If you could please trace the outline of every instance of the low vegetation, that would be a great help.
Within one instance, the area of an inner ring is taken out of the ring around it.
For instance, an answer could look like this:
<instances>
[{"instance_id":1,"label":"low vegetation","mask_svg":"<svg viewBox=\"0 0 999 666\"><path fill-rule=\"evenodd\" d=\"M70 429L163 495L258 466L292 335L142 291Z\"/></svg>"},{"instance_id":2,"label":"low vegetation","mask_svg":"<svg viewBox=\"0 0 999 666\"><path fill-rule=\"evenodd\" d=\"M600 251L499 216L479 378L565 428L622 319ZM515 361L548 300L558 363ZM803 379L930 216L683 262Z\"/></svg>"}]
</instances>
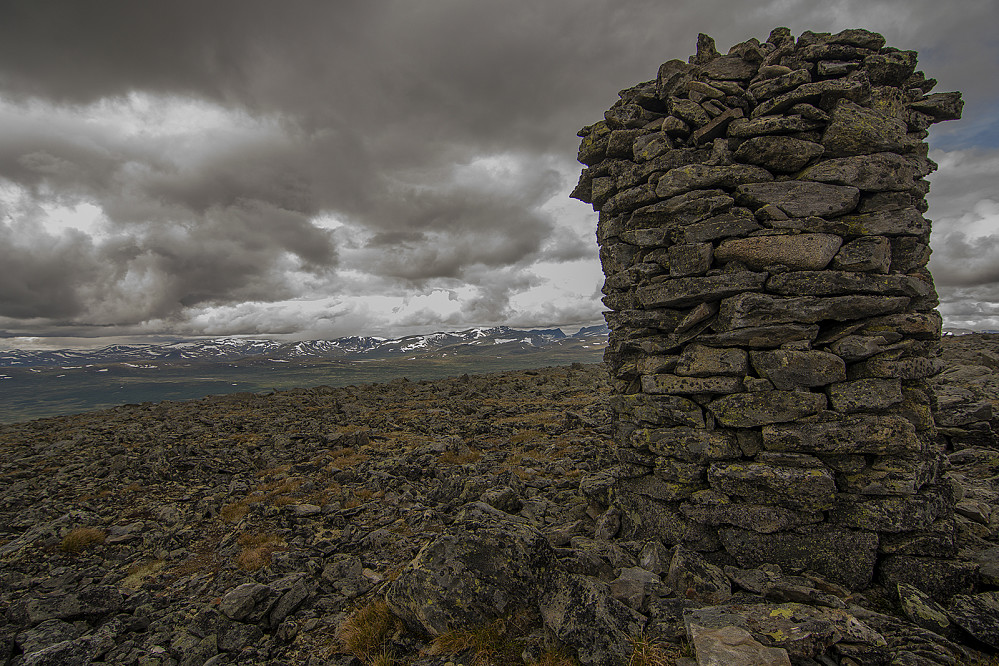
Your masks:
<instances>
[{"instance_id":1,"label":"low vegetation","mask_svg":"<svg viewBox=\"0 0 999 666\"><path fill-rule=\"evenodd\" d=\"M72 530L66 534L60 542L59 549L65 553L74 554L80 553L94 546L105 543L107 534L103 529L88 527L80 527Z\"/></svg>"},{"instance_id":2,"label":"low vegetation","mask_svg":"<svg viewBox=\"0 0 999 666\"><path fill-rule=\"evenodd\" d=\"M643 634L632 639L632 652L628 666L675 666L680 658L693 656L688 645L678 646L653 639Z\"/></svg>"},{"instance_id":3,"label":"low vegetation","mask_svg":"<svg viewBox=\"0 0 999 666\"><path fill-rule=\"evenodd\" d=\"M352 655L364 663L371 665L379 664L384 665L391 663L391 655L388 645L391 638L403 630L402 621L393 615L384 601L377 599L362 607L349 616L337 629L337 638L344 651Z\"/></svg>"}]
</instances>

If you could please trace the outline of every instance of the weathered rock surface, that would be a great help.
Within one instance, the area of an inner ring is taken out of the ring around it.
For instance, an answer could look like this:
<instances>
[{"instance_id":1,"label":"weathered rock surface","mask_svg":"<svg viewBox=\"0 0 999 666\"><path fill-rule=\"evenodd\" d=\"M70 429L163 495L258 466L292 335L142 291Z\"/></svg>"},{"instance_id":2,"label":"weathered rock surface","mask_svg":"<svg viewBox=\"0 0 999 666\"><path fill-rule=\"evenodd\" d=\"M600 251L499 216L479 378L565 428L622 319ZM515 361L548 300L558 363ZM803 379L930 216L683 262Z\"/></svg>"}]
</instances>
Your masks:
<instances>
[{"instance_id":1,"label":"weathered rock surface","mask_svg":"<svg viewBox=\"0 0 999 666\"><path fill-rule=\"evenodd\" d=\"M884 47L883 37L863 30L793 36L779 28L763 43L751 39L722 56L704 35L691 62L671 61L654 80L626 90L601 121L583 130L579 158L588 168L573 194L602 210L598 231L612 326L605 369L572 367L435 381L217 397L194 402L133 405L99 413L0 427L0 610L0 663L236 664L369 664L381 655L424 665L488 660L477 647L452 647L463 636L502 635L483 652L507 650L496 661L533 663L571 655L586 664L627 663L635 637L674 642L687 636L704 660L724 649L793 664L972 664L979 653L954 641L992 641L995 593L979 589L996 547L999 456L994 419L996 352L957 345L949 369L934 376L931 360L941 327L927 271L923 132L932 122L960 115L959 95L927 96L933 85L915 70L915 53ZM901 582L945 606L960 631L944 637L911 620L896 602ZM781 136L814 145L800 174L773 149ZM810 235L833 235L817 268L786 250L823 240ZM933 425L934 386L954 410L947 425Z\"/></svg>"},{"instance_id":2,"label":"weathered rock surface","mask_svg":"<svg viewBox=\"0 0 999 666\"><path fill-rule=\"evenodd\" d=\"M895 587L851 596L840 584L862 587L877 544L862 533L844 529L828 535L828 548L849 551L849 566L781 535L817 528L815 515L775 504L738 503L715 491L697 490L666 523L704 546L686 515L719 525L726 540L739 543L739 569L708 560L706 551L667 548L661 538L629 539L628 512L608 511L616 476L630 472L612 456L604 368L596 366L507 373L437 381L286 391L267 396L233 395L182 403L150 404L0 427L1 471L9 482L0 491L0 515L6 549L0 576L0 647L18 663L322 663L351 657L322 657L347 650L334 633L356 611L385 596L434 552L468 566L445 575L496 585L479 617L491 619L503 604L534 600L519 644L544 652L543 627L583 663L626 663L638 632L665 641L691 640L684 627L684 611L710 609L720 599L736 618L763 604L843 610L882 636L896 660L919 654L933 663L974 663L966 649L950 641L976 641L962 628L945 638L910 620L903 609L869 602L895 598ZM642 451L666 474L665 456L681 450L690 468L669 467L675 479L701 482L713 462L730 464L752 446L812 454L794 463L805 472L818 456L838 475L850 472L849 461L866 450L902 453L915 430L900 423L881 433L867 414L828 421L828 435L803 436L796 423L765 426L761 443L694 427L661 426ZM943 394L994 396L999 358L992 337L945 339L949 370L933 379ZM957 532L926 532L922 539L948 539L982 558L944 572L901 560L897 569L904 579L951 581L948 589L973 597L969 574L999 548L992 526L968 520ZM999 455L994 447L948 452L962 493L990 515ZM886 649L874 638L837 639L821 631L827 659L875 660ZM502 557L526 545L549 566L542 576L518 569L537 586L516 597L515 570ZM631 409L693 418L703 410L688 398L633 396ZM430 648L433 638L398 625L380 640L399 659ZM61 540L78 526L105 530L105 539L76 553L60 550ZM447 605L461 610L469 596L453 594L432 590ZM755 642L774 649L778 644L748 628ZM885 536L879 547L904 548ZM691 352L691 363L712 362ZM446 554L432 544L453 543ZM726 626L744 626L727 614Z\"/></svg>"},{"instance_id":3,"label":"weathered rock surface","mask_svg":"<svg viewBox=\"0 0 999 666\"><path fill-rule=\"evenodd\" d=\"M414 559L386 589L386 600L391 610L411 626L435 636L456 629L466 629L481 625L522 607L536 604L555 565L554 552L542 534L532 527L487 504L475 503L463 508L445 533L422 548Z\"/></svg>"}]
</instances>

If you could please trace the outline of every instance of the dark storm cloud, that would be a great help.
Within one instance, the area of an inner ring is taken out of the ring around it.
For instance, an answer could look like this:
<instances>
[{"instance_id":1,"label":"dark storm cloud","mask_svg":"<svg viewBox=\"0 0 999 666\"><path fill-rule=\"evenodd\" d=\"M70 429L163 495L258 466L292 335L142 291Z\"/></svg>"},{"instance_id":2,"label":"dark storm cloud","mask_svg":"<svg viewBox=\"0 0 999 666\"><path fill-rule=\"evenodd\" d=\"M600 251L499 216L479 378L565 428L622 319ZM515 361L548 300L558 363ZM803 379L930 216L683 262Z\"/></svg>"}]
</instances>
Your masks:
<instances>
[{"instance_id":1,"label":"dark storm cloud","mask_svg":"<svg viewBox=\"0 0 999 666\"><path fill-rule=\"evenodd\" d=\"M517 318L512 295L537 285L535 262L571 262L595 255L592 238L576 233L544 203L569 191L579 127L599 119L621 88L655 76L660 61L692 54L697 32L711 33L721 49L784 24L796 32L862 26L883 32L893 46L921 49L921 66L945 88L965 90L967 125L988 128L995 117L997 44L991 36L997 11L993 0L967 0L959 11L936 1L776 0L772 2L617 0L481 1L317 0L174 0L170 2L6 0L0 29L0 141L0 179L23 189L35 205L95 203L107 218L101 235L27 233L27 225L43 213L9 209L0 219L20 258L1 265L0 317L70 319L83 323L131 325L158 319L180 327L193 308L271 302L303 295L305 282L346 297L373 293L410 294L469 285L477 290L455 317L468 322ZM138 93L155 105L189 101L232 116L210 130L175 134L127 132L100 120L100 104L127 104ZM585 305L553 303L524 317L584 318ZM934 131L944 146L968 140L948 127ZM240 311L255 331L280 321ZM313 223L325 214L338 222L332 232Z\"/></svg>"},{"instance_id":2,"label":"dark storm cloud","mask_svg":"<svg viewBox=\"0 0 999 666\"><path fill-rule=\"evenodd\" d=\"M100 266L88 238L81 233L70 233L60 238L29 232L34 242L26 243L21 235L15 235L15 229L0 222L0 264L3 268L3 278L0 282L0 313L7 317L20 319L73 317L82 313L85 304L66 278L67 272L82 280L92 279L100 274Z\"/></svg>"}]
</instances>

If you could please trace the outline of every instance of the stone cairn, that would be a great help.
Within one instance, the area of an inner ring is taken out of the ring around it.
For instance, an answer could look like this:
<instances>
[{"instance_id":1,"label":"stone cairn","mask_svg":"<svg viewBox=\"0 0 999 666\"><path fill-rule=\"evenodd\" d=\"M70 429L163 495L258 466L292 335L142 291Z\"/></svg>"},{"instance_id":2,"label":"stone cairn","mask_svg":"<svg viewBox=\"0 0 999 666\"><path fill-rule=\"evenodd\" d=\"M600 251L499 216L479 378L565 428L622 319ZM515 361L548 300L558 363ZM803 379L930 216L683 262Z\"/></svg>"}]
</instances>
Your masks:
<instances>
[{"instance_id":1,"label":"stone cairn","mask_svg":"<svg viewBox=\"0 0 999 666\"><path fill-rule=\"evenodd\" d=\"M925 219L928 174L935 169L924 140L932 123L961 117L961 93L928 94L936 82L915 69L917 53L886 47L883 36L859 28L832 34L805 32L796 41L787 28L777 28L763 44L752 38L720 56L710 36L699 35L695 57L663 63L656 79L624 90L601 122L582 128L578 160L586 166L572 195L599 210L597 236L606 279L603 292L611 334L607 354L619 461L610 501L621 510L623 535L650 536L702 552L715 561L749 567L767 563L814 571L853 589L865 588L878 570L884 581L949 575L938 567L954 553L953 494L941 473L943 453L935 428L927 379L941 369L935 355L941 327L933 281L928 269L930 222Z\"/></svg>"}]
</instances>

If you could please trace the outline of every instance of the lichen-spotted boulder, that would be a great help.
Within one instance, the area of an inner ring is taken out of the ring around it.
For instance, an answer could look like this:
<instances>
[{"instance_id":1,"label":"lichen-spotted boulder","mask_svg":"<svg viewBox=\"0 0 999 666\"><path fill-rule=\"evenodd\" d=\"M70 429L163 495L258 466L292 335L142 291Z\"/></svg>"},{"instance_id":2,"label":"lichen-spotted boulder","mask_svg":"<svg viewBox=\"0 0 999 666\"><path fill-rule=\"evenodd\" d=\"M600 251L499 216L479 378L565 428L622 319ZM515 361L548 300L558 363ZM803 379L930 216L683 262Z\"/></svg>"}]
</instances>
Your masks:
<instances>
[{"instance_id":1,"label":"lichen-spotted boulder","mask_svg":"<svg viewBox=\"0 0 999 666\"><path fill-rule=\"evenodd\" d=\"M437 635L453 629L467 628L482 624L522 607L534 604L557 565L554 551L543 535L524 521L478 501L465 506L448 529L422 549L386 591L386 601L392 611L416 631Z\"/></svg>"}]
</instances>

